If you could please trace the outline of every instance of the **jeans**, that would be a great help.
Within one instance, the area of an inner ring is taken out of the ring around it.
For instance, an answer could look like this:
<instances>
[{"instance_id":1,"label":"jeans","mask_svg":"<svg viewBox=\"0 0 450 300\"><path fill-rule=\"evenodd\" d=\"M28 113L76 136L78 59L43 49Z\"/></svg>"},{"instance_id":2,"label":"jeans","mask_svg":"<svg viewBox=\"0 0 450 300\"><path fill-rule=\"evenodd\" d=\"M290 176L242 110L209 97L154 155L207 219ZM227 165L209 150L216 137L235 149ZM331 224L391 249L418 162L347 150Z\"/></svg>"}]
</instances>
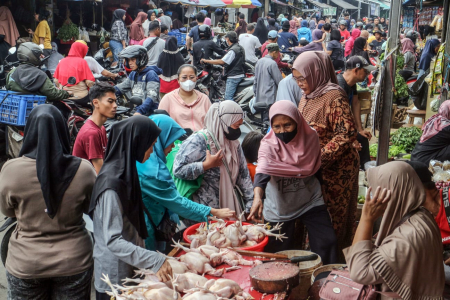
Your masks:
<instances>
[{"instance_id":1,"label":"jeans","mask_svg":"<svg viewBox=\"0 0 450 300\"><path fill-rule=\"evenodd\" d=\"M21 279L14 276L7 271L6 274L8 286L7 299L10 300L22 299L45 300L49 299L62 300L81 300L90 299L91 289L91 283L93 272L93 266L86 271L76 275L68 276L55 277L32 279Z\"/></svg>"},{"instance_id":2,"label":"jeans","mask_svg":"<svg viewBox=\"0 0 450 300\"><path fill-rule=\"evenodd\" d=\"M233 100L234 95L239 84L244 78L245 77L240 77L242 78L227 78L225 92L224 100Z\"/></svg>"},{"instance_id":3,"label":"jeans","mask_svg":"<svg viewBox=\"0 0 450 300\"><path fill-rule=\"evenodd\" d=\"M337 240L330 216L327 209L326 205L322 205L312 208L297 218L306 226L308 233L311 251L319 255L322 259L323 265L336 263L338 261L337 256ZM296 219L283 222L283 225L279 233L286 233L287 240L285 239L281 242L273 237L269 237L269 241L264 251L271 253L286 250L295 250L294 247L295 240L299 238L294 236ZM272 227L278 223L276 222L269 222Z\"/></svg>"},{"instance_id":4,"label":"jeans","mask_svg":"<svg viewBox=\"0 0 450 300\"><path fill-rule=\"evenodd\" d=\"M111 50L113 54L113 62L117 62L119 59L119 53L123 50L123 46L121 42L113 40L110 40L109 45Z\"/></svg>"},{"instance_id":5,"label":"jeans","mask_svg":"<svg viewBox=\"0 0 450 300\"><path fill-rule=\"evenodd\" d=\"M421 69L419 69L418 78L417 76L418 79L427 72Z\"/></svg>"}]
</instances>

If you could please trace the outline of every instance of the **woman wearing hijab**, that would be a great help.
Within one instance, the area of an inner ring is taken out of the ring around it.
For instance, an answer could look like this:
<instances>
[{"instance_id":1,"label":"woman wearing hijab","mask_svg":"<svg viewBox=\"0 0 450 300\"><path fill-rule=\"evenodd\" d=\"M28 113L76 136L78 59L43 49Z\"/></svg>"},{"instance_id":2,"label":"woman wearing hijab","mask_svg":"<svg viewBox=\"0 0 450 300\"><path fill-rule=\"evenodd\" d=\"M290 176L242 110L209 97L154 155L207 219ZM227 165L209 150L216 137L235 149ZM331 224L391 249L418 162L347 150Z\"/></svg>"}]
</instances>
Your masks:
<instances>
[{"instance_id":1,"label":"woman wearing hijab","mask_svg":"<svg viewBox=\"0 0 450 300\"><path fill-rule=\"evenodd\" d=\"M165 115L154 115L150 117L161 130L161 132L154 147L154 151L146 162L142 163L137 162L137 170L139 175L143 202L145 206L150 213L153 223L157 226L161 221L165 212L169 211L172 219L178 220L178 215L182 217L194 220L198 222L206 222L208 216L212 215L217 217L226 219L234 216L234 212L227 208L221 209L214 209L192 201L180 195L176 187L172 177L166 165L166 157L172 149L176 140L186 133L173 119ZM146 248L150 250L154 250L165 251L165 242L155 240L155 229L152 224L147 218L146 223L149 237L145 241Z\"/></svg>"},{"instance_id":2,"label":"woman wearing hijab","mask_svg":"<svg viewBox=\"0 0 450 300\"><path fill-rule=\"evenodd\" d=\"M438 39L431 39L426 42L426 44L421 54L419 65L419 71L418 78L425 74L429 71L432 59L438 52L440 47L440 43Z\"/></svg>"},{"instance_id":3,"label":"woman wearing hijab","mask_svg":"<svg viewBox=\"0 0 450 300\"><path fill-rule=\"evenodd\" d=\"M0 9L0 61L2 64L7 55L8 57L8 50L12 47L16 47L16 41L20 36L13 17L9 8L5 6L1 6Z\"/></svg>"},{"instance_id":4,"label":"woman wearing hijab","mask_svg":"<svg viewBox=\"0 0 450 300\"><path fill-rule=\"evenodd\" d=\"M351 37L346 41L345 45L345 49L344 56L346 57L350 56L352 49L353 49L355 40L360 37L361 32L359 29L355 28L356 29L353 29L351 33Z\"/></svg>"},{"instance_id":5,"label":"woman wearing hijab","mask_svg":"<svg viewBox=\"0 0 450 300\"><path fill-rule=\"evenodd\" d=\"M162 73L163 74L159 75L160 79L160 99L166 94L178 88L179 88L178 77L177 73L179 68L185 63L184 59L182 55L179 51L177 44L177 40L175 36L170 36L166 41L165 48L159 57L157 65L158 68L162 69Z\"/></svg>"},{"instance_id":6,"label":"woman wearing hijab","mask_svg":"<svg viewBox=\"0 0 450 300\"><path fill-rule=\"evenodd\" d=\"M337 261L336 238L330 217L323 198L320 181L321 150L318 135L308 124L301 115L295 104L287 100L277 101L270 109L269 114L272 130L263 138L259 151L254 186L254 199L249 218L256 221L263 219L274 227L278 223L284 223L279 233L286 234L287 239L278 242L275 237L271 237L265 251L272 252L295 249L296 242L294 235L296 221L300 219L307 227L312 251L318 254L326 265ZM261 199L265 199L264 206Z\"/></svg>"},{"instance_id":7,"label":"woman wearing hijab","mask_svg":"<svg viewBox=\"0 0 450 300\"><path fill-rule=\"evenodd\" d=\"M351 51L350 57L353 56L361 56L367 60L369 63L370 61L370 59L368 53L365 49L367 42L367 41L365 38L359 37L355 40L353 47L353 48Z\"/></svg>"},{"instance_id":8,"label":"woman wearing hijab","mask_svg":"<svg viewBox=\"0 0 450 300\"><path fill-rule=\"evenodd\" d=\"M309 23L309 28L311 31L312 33L316 28L316 23L315 18L312 18Z\"/></svg>"},{"instance_id":9,"label":"woman wearing hijab","mask_svg":"<svg viewBox=\"0 0 450 300\"><path fill-rule=\"evenodd\" d=\"M177 81L179 86L180 87L165 95L161 100L158 108L166 111L181 127L186 129L188 128L195 132L204 128L204 119L212 103L206 94L194 89L197 81L197 69L193 66L189 64L185 64L180 67L177 72Z\"/></svg>"},{"instance_id":10,"label":"woman wearing hijab","mask_svg":"<svg viewBox=\"0 0 450 300\"><path fill-rule=\"evenodd\" d=\"M144 216L144 206L136 163L145 163L153 151L153 147L161 131L150 118L142 116L134 116L112 126L106 150L104 163L95 183L89 208L89 213L93 216L95 245L94 246L94 268L96 299L111 299L106 293L111 288L101 279L103 274L108 274L112 284L120 284L122 279L135 276L134 269L149 269L156 273L161 282L168 281L172 275L171 269L164 256L156 252L146 250L144 241L149 237Z\"/></svg>"},{"instance_id":11,"label":"woman wearing hijab","mask_svg":"<svg viewBox=\"0 0 450 300\"><path fill-rule=\"evenodd\" d=\"M321 148L321 156L323 183L324 199L331 215L338 240L338 252L340 255L342 249L351 243L357 203L359 160L358 153L352 145L356 138L357 132L354 120L346 94L339 86L331 60L326 52L314 52L310 51L299 55L293 64L293 76L304 93L299 105L300 112L308 123L318 132Z\"/></svg>"},{"instance_id":12,"label":"woman wearing hijab","mask_svg":"<svg viewBox=\"0 0 450 300\"><path fill-rule=\"evenodd\" d=\"M332 29L330 33L330 40L326 49L324 45L324 50L330 57L332 61L334 69L337 70L342 70L345 68L344 49L342 48L340 31L335 29Z\"/></svg>"},{"instance_id":13,"label":"woman wearing hijab","mask_svg":"<svg viewBox=\"0 0 450 300\"><path fill-rule=\"evenodd\" d=\"M255 30L253 33L254 36L258 37L259 40L261 44L264 44L267 40L268 33L269 31L264 22L264 19L260 17L257 22Z\"/></svg>"},{"instance_id":14,"label":"woman wearing hijab","mask_svg":"<svg viewBox=\"0 0 450 300\"><path fill-rule=\"evenodd\" d=\"M142 25L147 19L147 14L143 12L139 12L136 18L131 25L130 32L130 45L138 45L140 41L144 39L146 36Z\"/></svg>"},{"instance_id":15,"label":"woman wearing hijab","mask_svg":"<svg viewBox=\"0 0 450 300\"><path fill-rule=\"evenodd\" d=\"M113 54L113 62L111 66L113 68L117 66L119 58L118 57L120 52L126 47L126 43L128 39L128 33L124 21L126 17L126 11L122 9L116 9L113 14L113 18L111 24L110 40L109 44Z\"/></svg>"},{"instance_id":16,"label":"woman wearing hijab","mask_svg":"<svg viewBox=\"0 0 450 300\"><path fill-rule=\"evenodd\" d=\"M74 96L73 100L86 107L90 101L89 96L89 88L95 84L95 78L91 71L87 62L84 58L86 56L88 49L87 45L83 44L83 41L78 41L73 43L70 49L68 56L61 60L57 66L54 74L55 84L60 87L64 86L65 90L72 92ZM76 81L75 84L68 84L69 77L75 77Z\"/></svg>"},{"instance_id":17,"label":"woman wearing hijab","mask_svg":"<svg viewBox=\"0 0 450 300\"><path fill-rule=\"evenodd\" d=\"M312 51L323 51L323 44L319 42L315 42L313 41L318 41L322 39L323 33L321 30L317 29L316 28L313 32L312 36L313 42L303 47L293 47L294 51L300 54L305 52Z\"/></svg>"},{"instance_id":18,"label":"woman wearing hijab","mask_svg":"<svg viewBox=\"0 0 450 300\"><path fill-rule=\"evenodd\" d=\"M343 251L349 268L351 279L361 284L370 285L374 284L381 285L381 299L442 299L445 284L444 279L442 241L439 229L431 213L423 207L426 197L422 183L413 168L405 162L391 162L369 170L367 175L370 187L367 194L361 217L352 246ZM372 242L373 229L375 221L382 216L380 228L374 244ZM370 191L375 190L373 197L370 196Z\"/></svg>"},{"instance_id":19,"label":"woman wearing hijab","mask_svg":"<svg viewBox=\"0 0 450 300\"><path fill-rule=\"evenodd\" d=\"M212 105L205 117L204 129L197 133L190 136L181 146L173 164L173 175L184 180L194 180L203 175L203 180L200 187L193 195L193 201L214 208L229 208L239 214L251 205L253 198L253 186L242 149L238 139L241 134L239 126L243 124L243 112L240 106L233 101L227 100ZM240 202L233 190L235 186L242 192L244 204Z\"/></svg>"},{"instance_id":20,"label":"woman wearing hijab","mask_svg":"<svg viewBox=\"0 0 450 300\"><path fill-rule=\"evenodd\" d=\"M402 45L402 51L404 58L404 65L403 69L398 72L405 80L406 81L411 77L414 72L414 67L416 62L415 55L415 46L411 39L407 38L403 38L401 41Z\"/></svg>"},{"instance_id":21,"label":"woman wearing hijab","mask_svg":"<svg viewBox=\"0 0 450 300\"><path fill-rule=\"evenodd\" d=\"M93 247L92 240L83 220L83 212L88 213L87 209L96 177L94 169L90 162L70 155L70 138L66 121L58 109L51 105L43 104L33 109L27 121L22 148L19 157L6 162L0 174L0 208L3 215L12 218L17 218L17 229L11 234L5 268L8 284L8 299L88 299L91 292L91 281L93 269L92 251Z\"/></svg>"},{"instance_id":22,"label":"woman wearing hijab","mask_svg":"<svg viewBox=\"0 0 450 300\"><path fill-rule=\"evenodd\" d=\"M298 27L298 22L295 20L291 20L290 22L289 20L290 29L289 27L289 32L293 34L297 37L297 32L299 25Z\"/></svg>"},{"instance_id":23,"label":"woman wearing hijab","mask_svg":"<svg viewBox=\"0 0 450 300\"><path fill-rule=\"evenodd\" d=\"M303 37L304 38L310 43L312 42L312 36L311 31L308 27L308 22L307 20L303 20L302 22L301 20L301 28L297 30L298 41L299 39L300 41Z\"/></svg>"},{"instance_id":24,"label":"woman wearing hijab","mask_svg":"<svg viewBox=\"0 0 450 300\"><path fill-rule=\"evenodd\" d=\"M419 161L428 165L431 160L438 160L443 162L450 159L450 126L450 100L446 100L441 105L438 113L429 118L422 127L422 135L411 154L411 161Z\"/></svg>"}]
</instances>

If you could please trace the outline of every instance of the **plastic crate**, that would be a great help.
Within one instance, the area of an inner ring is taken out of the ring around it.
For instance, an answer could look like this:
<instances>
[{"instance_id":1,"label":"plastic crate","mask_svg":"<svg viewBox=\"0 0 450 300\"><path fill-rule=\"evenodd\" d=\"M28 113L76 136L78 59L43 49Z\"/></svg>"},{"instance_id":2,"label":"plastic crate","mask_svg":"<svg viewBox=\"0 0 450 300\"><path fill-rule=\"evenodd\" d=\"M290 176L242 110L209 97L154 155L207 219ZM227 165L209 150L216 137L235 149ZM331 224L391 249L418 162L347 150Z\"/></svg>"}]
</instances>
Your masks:
<instances>
[{"instance_id":1,"label":"plastic crate","mask_svg":"<svg viewBox=\"0 0 450 300\"><path fill-rule=\"evenodd\" d=\"M178 46L187 44L186 43L186 33L174 32L169 32L168 36L175 36L177 38L177 42Z\"/></svg>"},{"instance_id":2,"label":"plastic crate","mask_svg":"<svg viewBox=\"0 0 450 300\"><path fill-rule=\"evenodd\" d=\"M30 95L25 95L19 94L15 92L9 91L0 91L0 123L1 123L19 126L25 126L27 119L33 108L40 104L44 104L46 100L46 96Z\"/></svg>"}]
</instances>

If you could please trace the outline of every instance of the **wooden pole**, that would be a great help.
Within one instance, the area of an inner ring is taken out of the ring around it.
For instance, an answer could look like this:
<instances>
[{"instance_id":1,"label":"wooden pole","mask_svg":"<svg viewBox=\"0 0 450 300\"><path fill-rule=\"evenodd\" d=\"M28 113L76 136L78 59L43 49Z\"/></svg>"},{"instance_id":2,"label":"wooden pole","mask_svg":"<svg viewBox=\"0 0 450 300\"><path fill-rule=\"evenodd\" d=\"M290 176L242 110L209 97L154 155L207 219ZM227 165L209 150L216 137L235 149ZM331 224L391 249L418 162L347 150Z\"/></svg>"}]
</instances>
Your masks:
<instances>
[{"instance_id":1,"label":"wooden pole","mask_svg":"<svg viewBox=\"0 0 450 300\"><path fill-rule=\"evenodd\" d=\"M392 55L390 59L385 61L386 65L384 77L384 86L381 87L383 94L381 99L382 103L381 118L379 136L377 159L377 165L381 165L388 162L388 155L390 136L391 121L392 117L393 97L394 97L393 88L395 83L391 80L395 80L397 51L395 51ZM391 4L389 28L389 40L388 49L391 50L398 46L399 40L400 28L401 6L401 1L392 1Z\"/></svg>"}]
</instances>

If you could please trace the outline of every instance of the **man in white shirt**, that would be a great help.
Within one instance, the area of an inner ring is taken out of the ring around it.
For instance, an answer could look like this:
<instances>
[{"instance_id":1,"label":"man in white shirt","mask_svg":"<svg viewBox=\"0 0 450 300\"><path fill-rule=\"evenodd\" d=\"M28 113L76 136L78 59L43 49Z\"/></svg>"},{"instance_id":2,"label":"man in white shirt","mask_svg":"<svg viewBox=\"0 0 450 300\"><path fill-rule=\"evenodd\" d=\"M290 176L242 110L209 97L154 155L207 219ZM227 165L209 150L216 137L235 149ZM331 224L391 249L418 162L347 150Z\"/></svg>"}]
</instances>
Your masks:
<instances>
[{"instance_id":1,"label":"man in white shirt","mask_svg":"<svg viewBox=\"0 0 450 300\"><path fill-rule=\"evenodd\" d=\"M102 76L106 77L115 78L119 76L118 74L114 73L112 73L103 68L93 57L89 56L85 56L85 58L84 58L87 62L89 66L89 68L93 74L95 78L98 78Z\"/></svg>"},{"instance_id":2,"label":"man in white shirt","mask_svg":"<svg viewBox=\"0 0 450 300\"><path fill-rule=\"evenodd\" d=\"M255 32L255 27L254 23L252 23L247 25L247 33L245 34L241 34L239 37L239 45L240 45L244 48L246 61L250 63L254 66L258 60L258 59L255 54L255 50L261 48L261 44L259 40L256 36L253 35L254 30Z\"/></svg>"}]
</instances>

